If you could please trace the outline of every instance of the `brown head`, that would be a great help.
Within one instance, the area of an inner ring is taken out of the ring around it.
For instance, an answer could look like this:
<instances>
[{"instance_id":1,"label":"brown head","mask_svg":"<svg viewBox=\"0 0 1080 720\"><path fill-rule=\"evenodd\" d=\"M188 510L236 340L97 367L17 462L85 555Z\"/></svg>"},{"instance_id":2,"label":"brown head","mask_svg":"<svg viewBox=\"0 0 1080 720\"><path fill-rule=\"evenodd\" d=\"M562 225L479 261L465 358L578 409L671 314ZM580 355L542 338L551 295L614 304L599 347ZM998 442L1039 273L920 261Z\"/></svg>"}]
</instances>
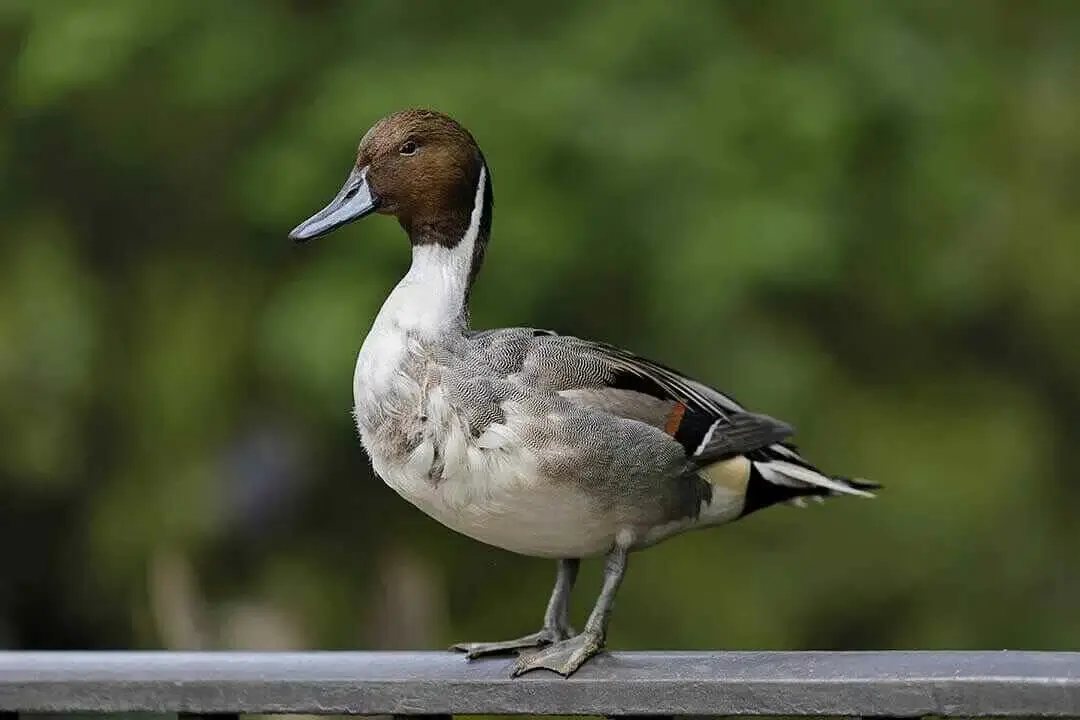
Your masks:
<instances>
[{"instance_id":1,"label":"brown head","mask_svg":"<svg viewBox=\"0 0 1080 720\"><path fill-rule=\"evenodd\" d=\"M327 206L295 228L289 236L300 243L324 235L373 212L397 217L414 245L436 244L453 247L467 234L476 211L477 233L476 251L481 254L490 229L492 206L491 180L481 151L470 133L450 117L430 110L410 109L387 116L371 127L360 142L354 167L341 190Z\"/></svg>"}]
</instances>

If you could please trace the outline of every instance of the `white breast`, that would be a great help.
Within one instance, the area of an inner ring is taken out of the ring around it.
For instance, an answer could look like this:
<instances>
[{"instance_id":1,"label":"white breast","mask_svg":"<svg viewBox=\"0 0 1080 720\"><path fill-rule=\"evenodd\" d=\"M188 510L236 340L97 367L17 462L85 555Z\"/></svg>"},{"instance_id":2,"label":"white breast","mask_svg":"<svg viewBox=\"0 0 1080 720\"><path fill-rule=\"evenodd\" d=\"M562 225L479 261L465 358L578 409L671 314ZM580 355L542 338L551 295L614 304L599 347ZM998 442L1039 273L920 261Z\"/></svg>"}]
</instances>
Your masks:
<instances>
[{"instance_id":1,"label":"white breast","mask_svg":"<svg viewBox=\"0 0 1080 720\"><path fill-rule=\"evenodd\" d=\"M413 327L403 326L395 313L384 312L395 305L390 297L357 356L353 385L357 426L376 473L401 496L444 525L474 539L521 554L555 558L591 556L608 550L618 529L594 516L590 499L567 480L543 477L533 455L521 445L516 428L537 418L526 417L520 408L505 407L506 422L491 425L476 438L437 382L441 372L434 366L433 349ZM402 437L414 437L417 441L403 445Z\"/></svg>"}]
</instances>

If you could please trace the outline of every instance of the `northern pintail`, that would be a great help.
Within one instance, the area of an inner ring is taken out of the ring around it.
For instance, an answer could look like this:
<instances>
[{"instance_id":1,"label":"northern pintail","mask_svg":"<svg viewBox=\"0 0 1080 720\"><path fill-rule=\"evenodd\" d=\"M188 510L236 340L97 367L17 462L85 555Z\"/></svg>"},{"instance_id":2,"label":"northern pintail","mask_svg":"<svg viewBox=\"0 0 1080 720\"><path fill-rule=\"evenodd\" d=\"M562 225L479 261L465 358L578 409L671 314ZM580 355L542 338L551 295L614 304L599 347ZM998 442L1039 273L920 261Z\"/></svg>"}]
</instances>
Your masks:
<instances>
[{"instance_id":1,"label":"northern pintail","mask_svg":"<svg viewBox=\"0 0 1080 720\"><path fill-rule=\"evenodd\" d=\"M793 431L788 424L746 410L733 398L665 366L611 345L529 327L472 330L469 321L469 293L480 269L491 230L493 201L491 171L471 133L444 113L414 109L391 114L375 123L361 139L352 171L334 200L289 233L295 241L311 240L373 213L395 216L413 246L411 267L383 304L357 356L353 384L355 422L375 472L405 499L454 531L516 553L558 559L558 572L540 631L510 641L455 644L468 658L520 650L512 676L543 667L567 676L602 649L615 595L626 571L629 554L688 530L721 525L773 505L832 495L872 496L878 484L825 474L810 464L788 440ZM569 629L569 599L582 557L605 555L603 587L581 634Z\"/></svg>"}]
</instances>

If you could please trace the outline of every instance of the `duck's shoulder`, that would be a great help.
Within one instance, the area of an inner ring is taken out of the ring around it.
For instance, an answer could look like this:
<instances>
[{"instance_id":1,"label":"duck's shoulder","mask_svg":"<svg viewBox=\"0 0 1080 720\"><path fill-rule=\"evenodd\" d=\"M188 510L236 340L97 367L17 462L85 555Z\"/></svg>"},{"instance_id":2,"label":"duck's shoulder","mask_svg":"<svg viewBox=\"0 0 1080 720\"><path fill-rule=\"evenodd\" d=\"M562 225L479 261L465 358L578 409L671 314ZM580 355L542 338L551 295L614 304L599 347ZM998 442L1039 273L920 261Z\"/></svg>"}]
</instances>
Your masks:
<instances>
[{"instance_id":1,"label":"duck's shoulder","mask_svg":"<svg viewBox=\"0 0 1080 720\"><path fill-rule=\"evenodd\" d=\"M490 364L508 372L515 373L558 389L600 388L634 392L659 399L683 402L693 409L714 414L727 414L745 411L744 407L734 398L669 366L612 344L559 333L553 330L527 327L514 327L471 331L465 336L474 351L484 356Z\"/></svg>"}]
</instances>

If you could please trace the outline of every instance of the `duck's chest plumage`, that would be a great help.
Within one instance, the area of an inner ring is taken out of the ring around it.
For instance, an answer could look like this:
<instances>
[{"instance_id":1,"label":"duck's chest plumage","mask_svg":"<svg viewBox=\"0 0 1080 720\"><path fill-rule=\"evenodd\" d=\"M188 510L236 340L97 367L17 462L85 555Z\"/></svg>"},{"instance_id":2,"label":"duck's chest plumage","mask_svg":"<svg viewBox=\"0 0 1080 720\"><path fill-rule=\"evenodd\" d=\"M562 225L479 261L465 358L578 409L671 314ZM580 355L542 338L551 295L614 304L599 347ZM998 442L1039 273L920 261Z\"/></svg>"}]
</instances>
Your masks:
<instances>
[{"instance_id":1,"label":"duck's chest plumage","mask_svg":"<svg viewBox=\"0 0 1080 720\"><path fill-rule=\"evenodd\" d=\"M615 516L607 517L592 495L574 481L553 476L536 440L542 424L559 419L534 413L536 403L525 402L526 392L515 392L511 381L481 374L482 362L471 356L465 340L426 340L408 332L387 332L375 327L358 356L354 380L355 417L361 438L376 473L396 492L439 522L471 538L523 554L553 557L585 556L609 550L621 521Z\"/></svg>"}]
</instances>

